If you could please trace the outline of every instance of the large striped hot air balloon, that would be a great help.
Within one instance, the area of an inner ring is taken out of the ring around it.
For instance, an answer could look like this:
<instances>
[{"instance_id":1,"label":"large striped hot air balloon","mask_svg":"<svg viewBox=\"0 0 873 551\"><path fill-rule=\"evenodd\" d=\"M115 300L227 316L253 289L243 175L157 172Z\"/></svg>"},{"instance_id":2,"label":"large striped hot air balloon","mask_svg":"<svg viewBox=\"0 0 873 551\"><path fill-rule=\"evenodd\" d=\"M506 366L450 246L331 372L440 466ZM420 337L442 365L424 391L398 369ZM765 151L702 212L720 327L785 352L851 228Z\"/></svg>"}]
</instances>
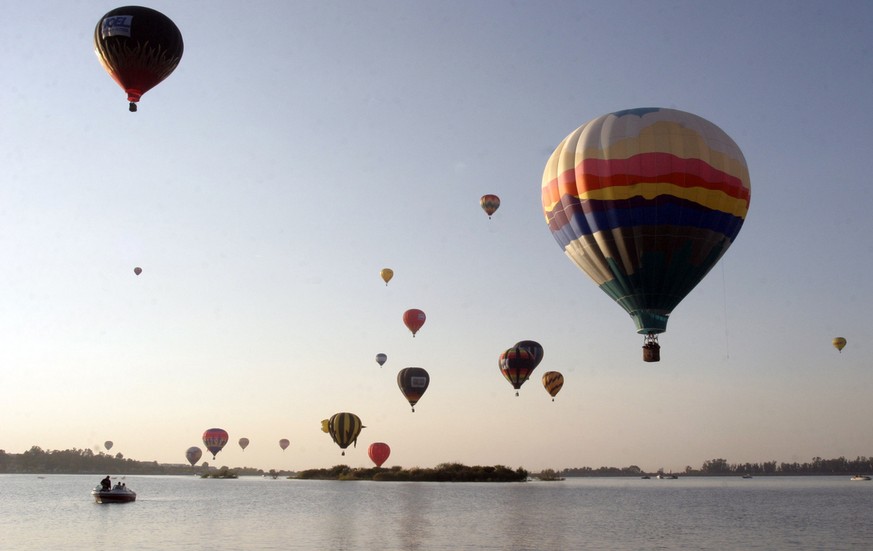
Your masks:
<instances>
[{"instance_id":1,"label":"large striped hot air balloon","mask_svg":"<svg viewBox=\"0 0 873 551\"><path fill-rule=\"evenodd\" d=\"M228 434L225 430L218 428L212 428L205 431L202 436L202 439L205 446L213 455L213 459L215 459L216 454L221 451L227 442L229 437Z\"/></svg>"},{"instance_id":2,"label":"large striped hot air balloon","mask_svg":"<svg viewBox=\"0 0 873 551\"><path fill-rule=\"evenodd\" d=\"M657 335L665 331L668 317L681 300L701 281L734 241L746 217L750 200L750 182L747 164L737 144L717 126L696 115L672 109L642 108L607 114L582 125L563 140L547 162L542 181L542 201L545 217L554 238L569 257L635 320L638 333L645 335L644 360L659 361Z\"/></svg>"},{"instance_id":3,"label":"large striped hot air balloon","mask_svg":"<svg viewBox=\"0 0 873 551\"><path fill-rule=\"evenodd\" d=\"M555 397L561 389L564 383L564 377L560 372L554 371L548 371L542 375L542 380L543 386L550 395L553 402Z\"/></svg>"},{"instance_id":4,"label":"large striped hot air balloon","mask_svg":"<svg viewBox=\"0 0 873 551\"><path fill-rule=\"evenodd\" d=\"M501 372L505 378L513 387L516 391L516 396L520 395L518 391L521 387L529 378L539 361L527 348L517 345L508 349L499 355L498 364Z\"/></svg>"},{"instance_id":5,"label":"large striped hot air balloon","mask_svg":"<svg viewBox=\"0 0 873 551\"><path fill-rule=\"evenodd\" d=\"M343 450L342 455L345 455L345 449L351 444L356 445L357 438L361 431L364 427L359 417L355 414L344 412L333 414L328 421L328 431L335 443Z\"/></svg>"}]
</instances>

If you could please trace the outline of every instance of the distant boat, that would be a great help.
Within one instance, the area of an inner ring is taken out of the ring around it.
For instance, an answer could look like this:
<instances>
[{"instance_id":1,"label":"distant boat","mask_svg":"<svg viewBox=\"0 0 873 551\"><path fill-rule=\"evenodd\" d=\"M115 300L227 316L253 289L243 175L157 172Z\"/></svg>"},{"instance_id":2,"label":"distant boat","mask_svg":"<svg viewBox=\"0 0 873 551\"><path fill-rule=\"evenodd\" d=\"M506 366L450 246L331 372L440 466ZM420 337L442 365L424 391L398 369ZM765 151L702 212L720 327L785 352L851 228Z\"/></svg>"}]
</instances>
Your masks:
<instances>
[{"instance_id":1,"label":"distant boat","mask_svg":"<svg viewBox=\"0 0 873 551\"><path fill-rule=\"evenodd\" d=\"M124 503L136 501L136 493L125 486L116 485L113 489L105 490L99 485L91 491L92 498L94 496L96 503Z\"/></svg>"},{"instance_id":2,"label":"distant boat","mask_svg":"<svg viewBox=\"0 0 873 551\"><path fill-rule=\"evenodd\" d=\"M648 475L645 475L641 476L641 479L648 479L652 478Z\"/></svg>"},{"instance_id":3,"label":"distant boat","mask_svg":"<svg viewBox=\"0 0 873 551\"><path fill-rule=\"evenodd\" d=\"M656 478L659 479L678 479L678 476L674 474L670 473L670 474L659 473Z\"/></svg>"},{"instance_id":4,"label":"distant boat","mask_svg":"<svg viewBox=\"0 0 873 551\"><path fill-rule=\"evenodd\" d=\"M866 475L855 475L849 480L856 481L867 481L871 480L871 477Z\"/></svg>"},{"instance_id":5,"label":"distant boat","mask_svg":"<svg viewBox=\"0 0 873 551\"><path fill-rule=\"evenodd\" d=\"M743 474L742 477L744 479L749 479L753 478L752 475L747 473L748 474Z\"/></svg>"}]
</instances>

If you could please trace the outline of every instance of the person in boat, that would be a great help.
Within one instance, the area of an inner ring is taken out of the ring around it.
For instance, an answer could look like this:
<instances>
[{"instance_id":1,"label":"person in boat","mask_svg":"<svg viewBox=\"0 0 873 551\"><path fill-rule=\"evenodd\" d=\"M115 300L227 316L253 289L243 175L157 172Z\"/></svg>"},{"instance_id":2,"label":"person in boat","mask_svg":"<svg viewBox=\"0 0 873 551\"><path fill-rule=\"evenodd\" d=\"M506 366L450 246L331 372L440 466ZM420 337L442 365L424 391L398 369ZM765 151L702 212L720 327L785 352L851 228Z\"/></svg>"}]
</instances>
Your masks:
<instances>
[{"instance_id":1,"label":"person in boat","mask_svg":"<svg viewBox=\"0 0 873 551\"><path fill-rule=\"evenodd\" d=\"M108 474L104 479L102 479L100 483L103 491L107 491L111 489L111 484L110 477Z\"/></svg>"}]
</instances>

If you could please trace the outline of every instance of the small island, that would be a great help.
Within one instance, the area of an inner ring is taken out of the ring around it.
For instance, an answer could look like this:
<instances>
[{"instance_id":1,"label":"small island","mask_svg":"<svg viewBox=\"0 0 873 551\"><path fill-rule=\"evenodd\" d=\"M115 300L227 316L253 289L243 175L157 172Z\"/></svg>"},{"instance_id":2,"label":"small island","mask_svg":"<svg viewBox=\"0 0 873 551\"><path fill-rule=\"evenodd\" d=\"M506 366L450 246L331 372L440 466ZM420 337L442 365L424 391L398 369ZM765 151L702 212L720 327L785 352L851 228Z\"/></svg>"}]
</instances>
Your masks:
<instances>
[{"instance_id":1,"label":"small island","mask_svg":"<svg viewBox=\"0 0 873 551\"><path fill-rule=\"evenodd\" d=\"M522 482L528 480L528 471L522 468L512 469L501 465L489 466L467 466L460 463L442 463L433 468L416 468L405 469L398 466L387 468L351 468L346 465L337 465L328 469L311 469L300 471L294 476L287 477L291 479L314 480L361 480L384 481L466 482Z\"/></svg>"}]
</instances>

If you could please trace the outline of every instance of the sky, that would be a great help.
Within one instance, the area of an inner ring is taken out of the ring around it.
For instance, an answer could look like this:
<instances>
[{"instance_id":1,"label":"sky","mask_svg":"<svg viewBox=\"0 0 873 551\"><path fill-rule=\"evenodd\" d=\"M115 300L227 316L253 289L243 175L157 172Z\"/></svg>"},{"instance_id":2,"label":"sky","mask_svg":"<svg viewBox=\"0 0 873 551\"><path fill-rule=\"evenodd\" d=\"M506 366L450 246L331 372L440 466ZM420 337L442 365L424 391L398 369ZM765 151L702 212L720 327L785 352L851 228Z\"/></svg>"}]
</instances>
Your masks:
<instances>
[{"instance_id":1,"label":"sky","mask_svg":"<svg viewBox=\"0 0 873 551\"><path fill-rule=\"evenodd\" d=\"M719 457L734 463L873 456L869 321L873 251L869 160L873 143L873 5L868 2L459 1L151 2L181 28L186 50L174 74L143 96L136 114L94 55L93 29L114 4L96 1L10 2L0 23L0 258L0 450L101 448L106 439L127 458L178 464L207 428L224 427L231 441L211 464L298 470L336 465L371 466L366 446L379 440L392 446L387 465L431 467L446 462L530 469L611 466L680 471ZM661 341L661 363L644 363L633 320L565 256L546 226L539 195L544 166L555 146L579 125L611 111L656 106L690 111L715 123L736 141L746 157L751 177L751 206L742 231L722 260L674 311ZM496 365L498 354L524 338L541 342L545 358L517 396ZM366 427L346 456L320 428L321 420L343 410L358 414ZM396 385L397 372L408 365L427 368L432 382L413 413ZM553 402L539 380L548 369L563 372L566 384ZM425 310L428 320L414 339L400 319L410 307ZM487 193L499 194L502 204L490 221L478 204ZM841 354L830 345L836 335L849 341ZM386 287L378 273L387 266L396 274ZM244 452L236 443L241 436L252 442Z\"/></svg>"}]
</instances>

